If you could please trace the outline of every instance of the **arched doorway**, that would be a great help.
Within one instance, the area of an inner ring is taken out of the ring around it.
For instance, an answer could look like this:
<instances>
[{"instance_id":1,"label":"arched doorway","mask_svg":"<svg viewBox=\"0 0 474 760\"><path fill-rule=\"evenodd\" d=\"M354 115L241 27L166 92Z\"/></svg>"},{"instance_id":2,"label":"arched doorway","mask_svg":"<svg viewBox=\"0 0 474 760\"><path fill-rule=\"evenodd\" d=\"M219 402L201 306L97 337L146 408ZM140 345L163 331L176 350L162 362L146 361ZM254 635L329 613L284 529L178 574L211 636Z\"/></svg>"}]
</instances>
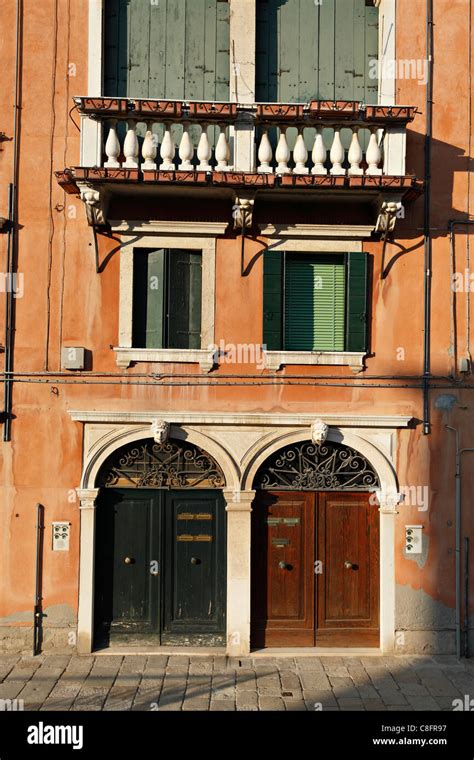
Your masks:
<instances>
[{"instance_id":1,"label":"arched doorway","mask_svg":"<svg viewBox=\"0 0 474 760\"><path fill-rule=\"evenodd\" d=\"M376 470L361 453L333 439L318 445L306 440L288 444L275 452L259 466L253 481L256 494L252 516L252 646L380 646L379 607L379 517L377 501L369 496L381 487Z\"/></svg>"},{"instance_id":2,"label":"arched doorway","mask_svg":"<svg viewBox=\"0 0 474 760\"><path fill-rule=\"evenodd\" d=\"M94 622L95 644L128 644L223 645L225 641L226 575L226 514L222 490L225 486L225 476L220 466L212 456L196 445L184 440L170 439L162 443L148 438L126 444L109 455L100 468L96 481L98 488L95 540Z\"/></svg>"}]
</instances>

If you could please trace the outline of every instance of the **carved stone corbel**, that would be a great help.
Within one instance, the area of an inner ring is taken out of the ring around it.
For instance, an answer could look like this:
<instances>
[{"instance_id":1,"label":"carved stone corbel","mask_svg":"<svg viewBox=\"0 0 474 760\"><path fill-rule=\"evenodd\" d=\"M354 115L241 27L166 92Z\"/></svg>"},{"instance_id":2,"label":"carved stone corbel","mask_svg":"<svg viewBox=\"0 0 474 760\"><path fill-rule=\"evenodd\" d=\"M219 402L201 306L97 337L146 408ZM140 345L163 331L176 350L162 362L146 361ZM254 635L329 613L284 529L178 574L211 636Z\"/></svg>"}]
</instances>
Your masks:
<instances>
[{"instance_id":1,"label":"carved stone corbel","mask_svg":"<svg viewBox=\"0 0 474 760\"><path fill-rule=\"evenodd\" d=\"M377 219L375 228L375 232L392 232L395 227L397 216L402 207L401 197L393 196L389 199L385 198L381 198L378 203L377 212Z\"/></svg>"},{"instance_id":2,"label":"carved stone corbel","mask_svg":"<svg viewBox=\"0 0 474 760\"><path fill-rule=\"evenodd\" d=\"M236 194L232 211L234 222L234 229L247 229L251 228L253 222L254 194L242 192L240 192Z\"/></svg>"},{"instance_id":3,"label":"carved stone corbel","mask_svg":"<svg viewBox=\"0 0 474 760\"><path fill-rule=\"evenodd\" d=\"M316 419L311 426L311 439L313 443L317 446L322 445L326 441L328 434L329 430L329 426L321 419Z\"/></svg>"},{"instance_id":4,"label":"carved stone corbel","mask_svg":"<svg viewBox=\"0 0 474 760\"><path fill-rule=\"evenodd\" d=\"M156 444L161 444L165 443L168 439L169 435L170 425L167 421L160 419L153 419L151 425L151 433L154 440Z\"/></svg>"},{"instance_id":5,"label":"carved stone corbel","mask_svg":"<svg viewBox=\"0 0 474 760\"><path fill-rule=\"evenodd\" d=\"M77 182L80 192L80 199L84 202L88 224L102 226L107 223L107 206L106 197L103 190L89 183L81 182Z\"/></svg>"}]
</instances>

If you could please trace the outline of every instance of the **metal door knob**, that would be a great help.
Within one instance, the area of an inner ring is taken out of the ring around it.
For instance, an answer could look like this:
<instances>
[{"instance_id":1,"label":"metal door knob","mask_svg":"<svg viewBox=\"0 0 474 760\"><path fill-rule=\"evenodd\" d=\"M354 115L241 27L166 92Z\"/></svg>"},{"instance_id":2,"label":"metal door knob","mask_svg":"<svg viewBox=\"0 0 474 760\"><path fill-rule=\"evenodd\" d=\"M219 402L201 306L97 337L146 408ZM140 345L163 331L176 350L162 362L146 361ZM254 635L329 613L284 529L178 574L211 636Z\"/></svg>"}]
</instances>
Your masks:
<instances>
[{"instance_id":1,"label":"metal door knob","mask_svg":"<svg viewBox=\"0 0 474 760\"><path fill-rule=\"evenodd\" d=\"M195 557L192 557L190 561L191 561L191 564L196 565L200 564L200 559Z\"/></svg>"},{"instance_id":2,"label":"metal door knob","mask_svg":"<svg viewBox=\"0 0 474 760\"><path fill-rule=\"evenodd\" d=\"M288 569L288 565L284 561L280 561L278 565L280 569Z\"/></svg>"},{"instance_id":3,"label":"metal door knob","mask_svg":"<svg viewBox=\"0 0 474 760\"><path fill-rule=\"evenodd\" d=\"M133 563L133 558L129 557L125 557L124 559L124 563L127 565L129 565Z\"/></svg>"},{"instance_id":4,"label":"metal door knob","mask_svg":"<svg viewBox=\"0 0 474 760\"><path fill-rule=\"evenodd\" d=\"M350 563L352 562L346 560L344 563L345 570L346 569L352 569L353 567L353 563Z\"/></svg>"}]
</instances>

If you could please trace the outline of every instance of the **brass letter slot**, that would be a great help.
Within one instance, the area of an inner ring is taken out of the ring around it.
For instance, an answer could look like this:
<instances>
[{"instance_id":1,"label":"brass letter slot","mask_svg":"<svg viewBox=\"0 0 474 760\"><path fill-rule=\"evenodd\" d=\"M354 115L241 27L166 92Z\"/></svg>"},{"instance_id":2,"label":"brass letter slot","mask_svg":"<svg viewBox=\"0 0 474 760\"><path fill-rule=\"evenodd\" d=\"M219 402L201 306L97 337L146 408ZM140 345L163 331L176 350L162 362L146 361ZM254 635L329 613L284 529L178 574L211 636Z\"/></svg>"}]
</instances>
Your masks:
<instances>
[{"instance_id":1,"label":"brass letter slot","mask_svg":"<svg viewBox=\"0 0 474 760\"><path fill-rule=\"evenodd\" d=\"M267 524L272 526L277 525L281 523L281 518L276 518L270 517L266 519L266 522Z\"/></svg>"},{"instance_id":2,"label":"brass letter slot","mask_svg":"<svg viewBox=\"0 0 474 760\"><path fill-rule=\"evenodd\" d=\"M286 525L291 526L298 525L300 522L300 518L283 518L283 523Z\"/></svg>"},{"instance_id":3,"label":"brass letter slot","mask_svg":"<svg viewBox=\"0 0 474 760\"><path fill-rule=\"evenodd\" d=\"M185 534L179 534L176 539L179 542L212 542L213 538L211 535L207 535L201 534L197 535Z\"/></svg>"},{"instance_id":4,"label":"brass letter slot","mask_svg":"<svg viewBox=\"0 0 474 760\"><path fill-rule=\"evenodd\" d=\"M287 545L291 543L290 542L289 539L283 538L273 538L272 541L272 545L279 547L282 547Z\"/></svg>"},{"instance_id":5,"label":"brass letter slot","mask_svg":"<svg viewBox=\"0 0 474 760\"><path fill-rule=\"evenodd\" d=\"M211 514L207 513L181 513L177 515L177 520L212 520L213 518Z\"/></svg>"}]
</instances>

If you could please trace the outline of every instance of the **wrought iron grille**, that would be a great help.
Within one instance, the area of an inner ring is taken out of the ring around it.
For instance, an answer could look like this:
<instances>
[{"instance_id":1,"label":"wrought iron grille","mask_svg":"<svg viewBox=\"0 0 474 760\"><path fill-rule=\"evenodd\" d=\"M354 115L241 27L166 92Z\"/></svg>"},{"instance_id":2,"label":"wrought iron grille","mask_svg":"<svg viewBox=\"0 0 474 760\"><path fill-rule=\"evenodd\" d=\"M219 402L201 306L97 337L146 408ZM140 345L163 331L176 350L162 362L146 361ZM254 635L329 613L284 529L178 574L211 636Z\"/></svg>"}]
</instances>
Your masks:
<instances>
[{"instance_id":1,"label":"wrought iron grille","mask_svg":"<svg viewBox=\"0 0 474 760\"><path fill-rule=\"evenodd\" d=\"M365 490L374 490L380 487L378 476L370 463L359 453L347 446L331 441L327 441L319 446L307 441L282 448L262 464L256 475L254 487L259 489L311 491Z\"/></svg>"},{"instance_id":2,"label":"wrought iron grille","mask_svg":"<svg viewBox=\"0 0 474 760\"><path fill-rule=\"evenodd\" d=\"M209 454L193 444L182 441L169 440L162 444L157 444L150 438L139 442L127 445L114 452L104 463L99 474L98 485L103 487L132 488L182 489L193 488L221 488L225 486L225 479L222 469Z\"/></svg>"}]
</instances>

